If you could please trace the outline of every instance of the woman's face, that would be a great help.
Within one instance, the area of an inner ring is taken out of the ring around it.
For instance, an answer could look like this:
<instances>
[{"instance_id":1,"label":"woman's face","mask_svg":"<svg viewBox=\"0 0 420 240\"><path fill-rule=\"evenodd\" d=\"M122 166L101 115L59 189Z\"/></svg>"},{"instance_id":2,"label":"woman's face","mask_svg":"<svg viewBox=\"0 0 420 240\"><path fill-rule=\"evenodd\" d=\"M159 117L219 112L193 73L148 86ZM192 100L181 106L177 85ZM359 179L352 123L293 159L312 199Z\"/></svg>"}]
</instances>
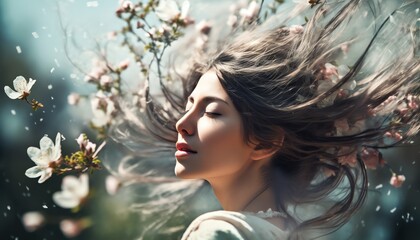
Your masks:
<instances>
[{"instance_id":1,"label":"woman's face","mask_svg":"<svg viewBox=\"0 0 420 240\"><path fill-rule=\"evenodd\" d=\"M237 173L245 168L250 161L250 155L252 151L251 146L245 143L243 135L241 118L226 92L219 81L214 71L210 70L202 76L194 90L189 97L186 107L186 114L176 123L176 128L178 132L177 151L175 154L176 160L175 172L178 177L188 179L202 179L209 180L216 178L228 176Z\"/></svg>"}]
</instances>

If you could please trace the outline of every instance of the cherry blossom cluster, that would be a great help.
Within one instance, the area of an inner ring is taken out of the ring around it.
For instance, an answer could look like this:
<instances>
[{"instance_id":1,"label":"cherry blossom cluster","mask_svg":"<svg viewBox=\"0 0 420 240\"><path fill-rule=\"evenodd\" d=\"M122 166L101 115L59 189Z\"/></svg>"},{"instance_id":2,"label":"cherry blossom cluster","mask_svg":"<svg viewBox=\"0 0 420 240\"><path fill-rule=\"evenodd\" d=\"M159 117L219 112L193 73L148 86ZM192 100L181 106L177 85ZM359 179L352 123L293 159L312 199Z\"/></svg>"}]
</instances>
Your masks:
<instances>
[{"instance_id":1,"label":"cherry blossom cluster","mask_svg":"<svg viewBox=\"0 0 420 240\"><path fill-rule=\"evenodd\" d=\"M47 135L40 139L40 148L34 147L30 147L27 149L27 153L30 158L36 165L36 166L29 168L25 173L26 176L30 178L35 178L40 177L37 183L42 183L51 177L53 173L60 174L67 173L72 171L82 173L91 170L100 169L100 161L97 156L99 152L105 144L105 140L96 150L96 145L88 140L85 134L82 133L77 140L80 150L73 153L69 156L62 156L61 143L62 135L58 132L55 139L55 144Z\"/></svg>"},{"instance_id":2,"label":"cherry blossom cluster","mask_svg":"<svg viewBox=\"0 0 420 240\"><path fill-rule=\"evenodd\" d=\"M98 153L105 146L105 141L98 147L88 139L86 135L82 133L76 140L80 150L73 153L69 156L62 156L61 142L63 137L60 133L56 133L55 144L47 135L40 139L40 148L30 146L27 150L28 155L36 165L28 169L24 174L30 178L35 178L39 177L38 183L42 183L51 177L53 173L60 174L72 172L80 173L79 177L71 175L67 175L62 179L61 190L52 194L52 199L57 205L63 208L70 209L74 212L78 211L88 199L89 195L89 175L85 172L100 168L100 161L98 158ZM89 217L84 217L79 219L63 218L59 220L59 226L65 236L70 238L76 236L83 230L91 225L91 221ZM21 219L26 230L32 232L42 227L49 221L47 216L43 213L37 212L26 212Z\"/></svg>"},{"instance_id":3,"label":"cherry blossom cluster","mask_svg":"<svg viewBox=\"0 0 420 240\"><path fill-rule=\"evenodd\" d=\"M344 136L359 133L365 130L368 123L381 119L391 126L390 130L384 134L384 138L375 143L368 143L359 147L342 147L336 151L337 159L340 164L355 167L357 164L358 155L368 169L377 169L377 167L387 166L391 174L390 184L395 187L401 187L406 178L404 175L399 175L394 172L388 163L384 159L382 154L378 148L373 146L384 146L386 141L393 143L401 142L406 137L410 137L410 133L403 130L402 125L407 124L412 114L419 110L420 102L420 97L408 93L403 97L393 95L379 105L374 108L370 108L365 118L350 122L347 118L337 119L334 124L335 131L329 135ZM315 94L320 95L330 90L344 76L351 70L346 66L342 65L336 66L330 63L326 63L321 68L317 77ZM344 84L341 88L318 103L319 108L331 106L336 99L342 99L351 95L356 88L357 82L353 80ZM335 175L334 171L329 170L325 170L325 176Z\"/></svg>"}]
</instances>

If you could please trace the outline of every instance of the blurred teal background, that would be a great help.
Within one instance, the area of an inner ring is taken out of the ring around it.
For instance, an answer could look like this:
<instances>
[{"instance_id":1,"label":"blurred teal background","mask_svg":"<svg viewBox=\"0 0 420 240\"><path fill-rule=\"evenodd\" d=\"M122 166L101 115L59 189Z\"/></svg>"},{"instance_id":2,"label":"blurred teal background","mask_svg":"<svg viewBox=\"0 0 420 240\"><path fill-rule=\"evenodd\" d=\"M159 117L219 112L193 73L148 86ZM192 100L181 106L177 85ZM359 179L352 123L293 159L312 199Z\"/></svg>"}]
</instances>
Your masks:
<instances>
[{"instance_id":1,"label":"blurred teal background","mask_svg":"<svg viewBox=\"0 0 420 240\"><path fill-rule=\"evenodd\" d=\"M22 101L9 99L4 93L0 94L0 137L1 141L0 172L0 239L65 239L58 226L58 221L63 218L92 217L93 225L74 239L136 239L138 225L136 214L124 211L125 201L117 196L107 196L104 187L104 179L107 174L105 170L96 172L89 180L94 196L78 213L56 207L51 198L52 193L60 190L62 176L54 176L43 184L38 184L36 179L29 179L24 174L25 170L33 166L33 162L27 157L26 150L28 146L39 146L39 140L46 134L53 138L57 132L61 132L67 139L62 143L63 151L70 152L76 150L75 138L82 132L90 133L93 141L95 135L89 131L88 122L90 115L88 102L82 102L80 107L68 106L67 95L74 91L87 93L95 89L86 88L83 79L66 58L64 47L65 35L60 22L66 26L74 26L80 34L86 33L87 39L96 38L105 38L108 32L118 29L121 25L114 13L118 5L118 1L106 0L99 1L67 0L58 1L48 0L2 0L0 4L0 79L2 88L6 85L12 86L13 79L20 75L38 80L32 89L31 95L44 104L44 108L34 112ZM376 239L380 240L403 239L418 239L420 223L420 174L417 160L419 160L419 145L416 141L413 145L386 152L385 158L389 159L393 168L402 172L408 179L401 189L392 188L388 182L390 175L386 168L370 172L370 183L371 191L366 205L360 213L353 218L352 222L333 235L322 239ZM21 223L21 216L27 211L39 211L47 215L49 224L38 230L30 233L25 230ZM194 1L191 14L198 19L203 18L203 9L211 6L216 12L206 14L216 16L218 10L227 11L230 1L202 1ZM94 7L90 6L93 2L99 3ZM16 48L21 48L20 54Z\"/></svg>"}]
</instances>

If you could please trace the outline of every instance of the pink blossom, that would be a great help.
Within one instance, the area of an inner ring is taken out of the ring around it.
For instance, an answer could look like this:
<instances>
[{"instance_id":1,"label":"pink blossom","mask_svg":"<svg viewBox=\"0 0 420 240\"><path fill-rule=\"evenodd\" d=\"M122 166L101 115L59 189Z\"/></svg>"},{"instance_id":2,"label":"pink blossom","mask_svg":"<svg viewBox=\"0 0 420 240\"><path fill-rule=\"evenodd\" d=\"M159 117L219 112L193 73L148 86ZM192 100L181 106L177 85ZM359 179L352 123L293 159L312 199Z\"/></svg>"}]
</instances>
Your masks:
<instances>
[{"instance_id":1,"label":"pink blossom","mask_svg":"<svg viewBox=\"0 0 420 240\"><path fill-rule=\"evenodd\" d=\"M393 174L390 180L390 184L395 187L397 188L401 187L403 183L406 179L404 175L398 175L394 173Z\"/></svg>"},{"instance_id":2,"label":"pink blossom","mask_svg":"<svg viewBox=\"0 0 420 240\"><path fill-rule=\"evenodd\" d=\"M120 62L118 66L118 68L124 70L128 68L130 62L127 58L126 60Z\"/></svg>"},{"instance_id":3,"label":"pink blossom","mask_svg":"<svg viewBox=\"0 0 420 240\"><path fill-rule=\"evenodd\" d=\"M370 169L376 169L378 165L379 166L382 166L384 163L384 159L383 161L382 155L377 149L369 148L363 148L363 150L361 152L361 158L364 162L367 168Z\"/></svg>"},{"instance_id":4,"label":"pink blossom","mask_svg":"<svg viewBox=\"0 0 420 240\"><path fill-rule=\"evenodd\" d=\"M303 33L304 30L303 26L299 25L292 25L289 29L290 33L295 34L299 34Z\"/></svg>"},{"instance_id":5,"label":"pink blossom","mask_svg":"<svg viewBox=\"0 0 420 240\"><path fill-rule=\"evenodd\" d=\"M381 115L385 115L391 113L395 110L397 104L397 100L398 100L397 96L392 95L392 96L389 97L383 102L373 109L371 111L372 116Z\"/></svg>"},{"instance_id":6,"label":"pink blossom","mask_svg":"<svg viewBox=\"0 0 420 240\"><path fill-rule=\"evenodd\" d=\"M80 99L80 95L77 93L70 93L72 94L68 95L67 99L69 104L72 105L77 105L79 103Z\"/></svg>"},{"instance_id":7,"label":"pink blossom","mask_svg":"<svg viewBox=\"0 0 420 240\"><path fill-rule=\"evenodd\" d=\"M32 232L38 229L43 226L45 222L45 218L44 215L39 212L34 211L32 212L28 212L22 215L22 223L24 227L28 232Z\"/></svg>"},{"instance_id":8,"label":"pink blossom","mask_svg":"<svg viewBox=\"0 0 420 240\"><path fill-rule=\"evenodd\" d=\"M337 67L327 62L320 70L320 80L318 84L317 91L318 95L322 94L328 91L337 84L339 79L340 79L348 73L350 69L346 65L341 65ZM334 103L335 99L339 93L346 93L351 90L352 90L356 87L356 83L353 79L353 81L349 81L344 84L340 90L336 92L331 94L326 98L319 103L318 104L319 107L323 107L332 105Z\"/></svg>"},{"instance_id":9,"label":"pink blossom","mask_svg":"<svg viewBox=\"0 0 420 240\"><path fill-rule=\"evenodd\" d=\"M260 7L260 5L255 1L251 1L247 8L244 8L240 9L239 13L243 18L244 20L249 22L250 21L256 17L259 11Z\"/></svg>"},{"instance_id":10,"label":"pink blossom","mask_svg":"<svg viewBox=\"0 0 420 240\"><path fill-rule=\"evenodd\" d=\"M417 110L419 108L420 102L419 96L414 96L410 94L407 97L408 104L407 104L410 109L413 110Z\"/></svg>"},{"instance_id":11,"label":"pink blossom","mask_svg":"<svg viewBox=\"0 0 420 240\"><path fill-rule=\"evenodd\" d=\"M231 15L228 17L227 24L227 25L231 27L235 27L237 26L238 18L236 15Z\"/></svg>"},{"instance_id":12,"label":"pink blossom","mask_svg":"<svg viewBox=\"0 0 420 240\"><path fill-rule=\"evenodd\" d=\"M353 150L349 147L343 147L339 150L338 155L338 162L343 165L347 165L351 167L355 167L357 163L357 151Z\"/></svg>"},{"instance_id":13,"label":"pink blossom","mask_svg":"<svg viewBox=\"0 0 420 240\"><path fill-rule=\"evenodd\" d=\"M83 133L79 135L79 136L76 140L79 145L80 150L83 152L84 152L85 156L95 158L99 152L104 146L106 144L105 140L96 150L96 144L93 143L87 138L86 134Z\"/></svg>"},{"instance_id":14,"label":"pink blossom","mask_svg":"<svg viewBox=\"0 0 420 240\"><path fill-rule=\"evenodd\" d=\"M108 72L108 68L106 62L101 60L95 59L93 61L93 66L91 70L85 78L85 81L90 82L99 82L100 77Z\"/></svg>"},{"instance_id":15,"label":"pink blossom","mask_svg":"<svg viewBox=\"0 0 420 240\"><path fill-rule=\"evenodd\" d=\"M389 131L385 133L385 137L387 137L397 141L401 141L403 138L403 137L398 131L392 130L390 131Z\"/></svg>"},{"instance_id":16,"label":"pink blossom","mask_svg":"<svg viewBox=\"0 0 420 240\"><path fill-rule=\"evenodd\" d=\"M402 104L398 106L396 110L401 117L402 117L406 116L409 111L409 108L405 106L407 104Z\"/></svg>"},{"instance_id":17,"label":"pink blossom","mask_svg":"<svg viewBox=\"0 0 420 240\"><path fill-rule=\"evenodd\" d=\"M200 22L196 25L196 29L201 33L207 35L210 33L212 27L211 24L207 21L204 20Z\"/></svg>"},{"instance_id":18,"label":"pink blossom","mask_svg":"<svg viewBox=\"0 0 420 240\"><path fill-rule=\"evenodd\" d=\"M82 228L82 227L77 220L65 219L60 222L60 228L64 235L68 238L72 238L78 236L83 229Z\"/></svg>"}]
</instances>

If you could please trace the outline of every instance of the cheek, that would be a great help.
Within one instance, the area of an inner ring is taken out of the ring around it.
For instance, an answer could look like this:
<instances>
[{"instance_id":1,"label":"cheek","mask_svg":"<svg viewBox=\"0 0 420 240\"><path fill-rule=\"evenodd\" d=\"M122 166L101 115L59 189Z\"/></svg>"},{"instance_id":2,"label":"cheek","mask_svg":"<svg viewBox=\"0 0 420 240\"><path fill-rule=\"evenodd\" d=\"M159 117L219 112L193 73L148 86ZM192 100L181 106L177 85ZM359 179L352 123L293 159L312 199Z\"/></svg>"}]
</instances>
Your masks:
<instances>
[{"instance_id":1,"label":"cheek","mask_svg":"<svg viewBox=\"0 0 420 240\"><path fill-rule=\"evenodd\" d=\"M221 161L227 163L232 161L234 162L241 161L245 156L247 148L243 140L241 130L241 126L242 125L238 124L239 120L225 120L227 121L212 120L215 122L203 122L201 127L199 126L202 131L198 130L198 135L203 154L206 154L206 159L210 159L213 163Z\"/></svg>"}]
</instances>

